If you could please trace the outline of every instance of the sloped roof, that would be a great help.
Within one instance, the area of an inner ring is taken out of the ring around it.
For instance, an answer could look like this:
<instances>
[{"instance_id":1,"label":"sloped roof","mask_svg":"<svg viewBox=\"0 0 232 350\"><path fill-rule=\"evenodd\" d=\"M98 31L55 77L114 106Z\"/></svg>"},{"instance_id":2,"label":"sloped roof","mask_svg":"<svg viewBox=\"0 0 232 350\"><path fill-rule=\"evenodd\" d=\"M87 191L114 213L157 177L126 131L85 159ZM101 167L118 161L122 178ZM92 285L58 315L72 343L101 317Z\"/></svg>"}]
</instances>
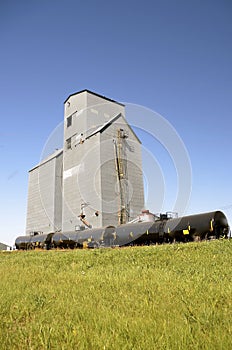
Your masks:
<instances>
[{"instance_id":1,"label":"sloped roof","mask_svg":"<svg viewBox=\"0 0 232 350\"><path fill-rule=\"evenodd\" d=\"M104 99L108 101L116 103L122 106L126 106L123 104L118 102L107 97L91 91L87 89L82 90L69 95L65 101L63 102L65 103L67 102L69 98L78 94L85 92L89 93L96 96Z\"/></svg>"},{"instance_id":2,"label":"sloped roof","mask_svg":"<svg viewBox=\"0 0 232 350\"><path fill-rule=\"evenodd\" d=\"M138 141L140 144L141 142L140 140L133 130L126 120L124 116L120 113L118 114L110 119L110 120L103 124L102 126L98 127L94 130L88 135L87 135L85 139L89 139L91 137L95 135L99 132L101 133L102 132L108 128L111 125L120 117L122 117L124 121Z\"/></svg>"},{"instance_id":3,"label":"sloped roof","mask_svg":"<svg viewBox=\"0 0 232 350\"><path fill-rule=\"evenodd\" d=\"M54 152L39 163L35 166L29 170L29 172L44 164L48 162L54 158L55 158L60 155L63 151L63 149L57 149L59 150L55 150L55 152Z\"/></svg>"},{"instance_id":4,"label":"sloped roof","mask_svg":"<svg viewBox=\"0 0 232 350\"><path fill-rule=\"evenodd\" d=\"M9 247L11 246L8 245L0 242L0 250L5 250Z\"/></svg>"}]
</instances>

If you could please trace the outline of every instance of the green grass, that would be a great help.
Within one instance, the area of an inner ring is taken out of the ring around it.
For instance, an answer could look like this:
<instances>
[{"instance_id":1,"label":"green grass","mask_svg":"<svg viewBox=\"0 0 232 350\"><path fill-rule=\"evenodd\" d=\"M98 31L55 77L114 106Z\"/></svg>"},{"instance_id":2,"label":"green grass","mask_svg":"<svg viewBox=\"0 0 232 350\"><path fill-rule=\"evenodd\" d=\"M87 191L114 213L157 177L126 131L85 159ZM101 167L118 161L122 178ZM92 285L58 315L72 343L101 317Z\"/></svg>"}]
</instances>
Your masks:
<instances>
[{"instance_id":1,"label":"green grass","mask_svg":"<svg viewBox=\"0 0 232 350\"><path fill-rule=\"evenodd\" d=\"M193 349L228 350L232 348L232 307L231 303L232 291L232 241L221 241L114 249L59 251L6 252L0 254L0 349L119 349L184 349Z\"/></svg>"}]
</instances>

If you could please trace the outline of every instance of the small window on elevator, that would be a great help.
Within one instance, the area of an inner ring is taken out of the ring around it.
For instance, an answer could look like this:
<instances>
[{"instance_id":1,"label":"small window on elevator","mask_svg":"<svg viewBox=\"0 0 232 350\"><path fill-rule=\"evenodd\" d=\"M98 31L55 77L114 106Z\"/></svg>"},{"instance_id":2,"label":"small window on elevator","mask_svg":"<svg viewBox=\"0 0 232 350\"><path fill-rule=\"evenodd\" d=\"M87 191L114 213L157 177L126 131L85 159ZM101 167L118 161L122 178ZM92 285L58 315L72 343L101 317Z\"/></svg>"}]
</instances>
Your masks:
<instances>
[{"instance_id":1,"label":"small window on elevator","mask_svg":"<svg viewBox=\"0 0 232 350\"><path fill-rule=\"evenodd\" d=\"M66 147L68 149L66 150L71 149L71 138L70 138L66 140Z\"/></svg>"},{"instance_id":2,"label":"small window on elevator","mask_svg":"<svg viewBox=\"0 0 232 350\"><path fill-rule=\"evenodd\" d=\"M67 120L67 128L71 126L72 124L72 115L68 117Z\"/></svg>"}]
</instances>

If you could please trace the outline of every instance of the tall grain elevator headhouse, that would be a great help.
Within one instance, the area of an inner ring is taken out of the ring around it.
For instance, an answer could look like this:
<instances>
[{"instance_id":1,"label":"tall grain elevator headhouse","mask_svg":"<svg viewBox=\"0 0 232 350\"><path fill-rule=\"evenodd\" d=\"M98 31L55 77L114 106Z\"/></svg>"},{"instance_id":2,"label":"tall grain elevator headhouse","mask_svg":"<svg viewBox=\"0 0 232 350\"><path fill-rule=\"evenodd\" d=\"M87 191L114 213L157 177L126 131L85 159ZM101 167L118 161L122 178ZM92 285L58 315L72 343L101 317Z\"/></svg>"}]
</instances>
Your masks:
<instances>
[{"instance_id":1,"label":"tall grain elevator headhouse","mask_svg":"<svg viewBox=\"0 0 232 350\"><path fill-rule=\"evenodd\" d=\"M26 231L27 234L44 233L59 231L67 232L94 227L102 227L110 225L116 226L131 221L138 216L144 206L144 196L141 149L141 143L133 130L126 120L125 115L125 106L122 104L88 90L83 90L69 96L64 103L64 131L63 150L57 150L51 155L29 171L28 201Z\"/></svg>"}]
</instances>

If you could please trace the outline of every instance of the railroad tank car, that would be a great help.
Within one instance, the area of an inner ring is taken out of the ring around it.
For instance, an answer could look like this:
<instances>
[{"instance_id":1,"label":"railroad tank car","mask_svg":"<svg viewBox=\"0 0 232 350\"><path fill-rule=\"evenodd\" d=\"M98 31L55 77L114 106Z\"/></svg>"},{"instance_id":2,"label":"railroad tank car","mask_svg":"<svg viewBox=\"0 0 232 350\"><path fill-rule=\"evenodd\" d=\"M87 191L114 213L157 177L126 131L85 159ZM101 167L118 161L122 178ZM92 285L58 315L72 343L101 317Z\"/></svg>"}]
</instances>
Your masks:
<instances>
[{"instance_id":1,"label":"railroad tank car","mask_svg":"<svg viewBox=\"0 0 232 350\"><path fill-rule=\"evenodd\" d=\"M32 237L30 241L30 248L33 249L37 248L46 249L50 249L51 247L51 241L53 234L54 233L50 233L46 234L40 234L33 236Z\"/></svg>"},{"instance_id":2,"label":"railroad tank car","mask_svg":"<svg viewBox=\"0 0 232 350\"><path fill-rule=\"evenodd\" d=\"M16 249L21 250L28 250L29 248L29 244L32 237L30 236L20 236L18 237L17 237L15 241L15 245Z\"/></svg>"},{"instance_id":3,"label":"railroad tank car","mask_svg":"<svg viewBox=\"0 0 232 350\"><path fill-rule=\"evenodd\" d=\"M132 242L136 242L136 244L144 244L147 240L147 242L151 240L152 238L153 231L152 229L154 225L154 221L143 221L141 222L121 225L117 227L116 228L116 234L115 245L123 246L125 245L132 244Z\"/></svg>"},{"instance_id":4,"label":"railroad tank car","mask_svg":"<svg viewBox=\"0 0 232 350\"><path fill-rule=\"evenodd\" d=\"M64 233L60 232L55 233L52 237L51 242L52 246L56 248L73 248L91 245L91 242L94 247L104 243L108 245L112 245L111 244L115 238L115 226L106 226L108 227L101 228L89 229L77 231L65 232Z\"/></svg>"},{"instance_id":5,"label":"railroad tank car","mask_svg":"<svg viewBox=\"0 0 232 350\"><path fill-rule=\"evenodd\" d=\"M186 216L166 221L164 228L164 234L172 239L178 240L182 241L189 238L189 240L198 240L207 239L208 237L212 237L217 239L221 237L227 237L229 232L229 227L226 216L220 211L213 211L215 212L202 213L202 214Z\"/></svg>"},{"instance_id":6,"label":"railroad tank car","mask_svg":"<svg viewBox=\"0 0 232 350\"><path fill-rule=\"evenodd\" d=\"M139 244L160 243L167 242L171 243L175 241L184 242L195 241L212 238L218 239L221 237L228 238L230 229L228 223L226 216L220 211L211 212L186 216L178 218L169 218L168 215L162 214L159 219L155 221L153 225L149 228L147 232L140 235L137 239L132 242L135 244Z\"/></svg>"},{"instance_id":7,"label":"railroad tank car","mask_svg":"<svg viewBox=\"0 0 232 350\"><path fill-rule=\"evenodd\" d=\"M16 238L15 243L16 249L23 250L28 250L38 248L46 249L50 249L51 240L53 235L53 233L49 233L47 234L37 234L32 236L26 235L28 236L20 236Z\"/></svg>"},{"instance_id":8,"label":"railroad tank car","mask_svg":"<svg viewBox=\"0 0 232 350\"><path fill-rule=\"evenodd\" d=\"M186 216L178 218L171 217L167 214L155 215L146 210L133 222L115 227L111 226L100 228L95 228L69 232L59 232L44 234L37 234L33 236L21 236L16 239L15 243L16 249L25 250L39 248L49 249L54 248L81 248L86 247L90 248L103 247L123 246L130 245L140 245L162 243L166 242L171 243L176 241L183 242L193 241L212 238L218 239L221 237L228 238L230 230L227 219L223 212L217 211Z\"/></svg>"}]
</instances>

